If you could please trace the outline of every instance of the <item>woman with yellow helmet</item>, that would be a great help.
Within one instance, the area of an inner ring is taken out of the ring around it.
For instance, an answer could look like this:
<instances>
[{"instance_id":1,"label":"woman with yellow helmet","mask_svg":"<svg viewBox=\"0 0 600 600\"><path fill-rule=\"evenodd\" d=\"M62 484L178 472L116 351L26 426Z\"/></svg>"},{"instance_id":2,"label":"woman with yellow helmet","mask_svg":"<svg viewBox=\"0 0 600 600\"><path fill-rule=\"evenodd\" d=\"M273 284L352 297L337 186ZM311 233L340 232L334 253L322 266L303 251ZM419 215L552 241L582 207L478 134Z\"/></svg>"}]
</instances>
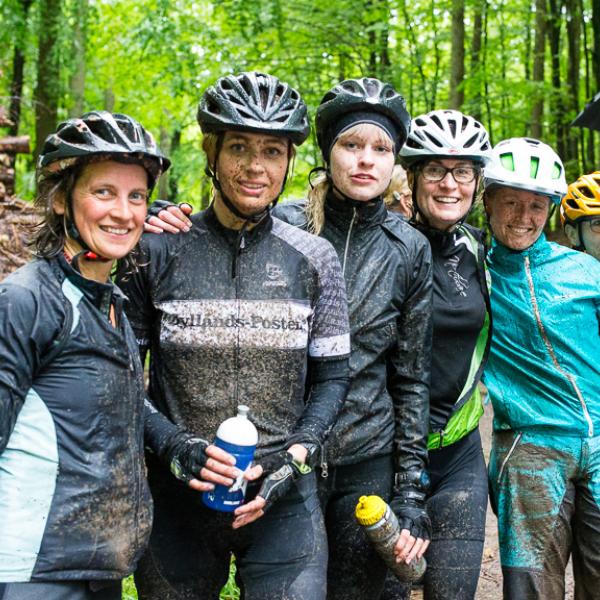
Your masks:
<instances>
[{"instance_id":1,"label":"woman with yellow helmet","mask_svg":"<svg viewBox=\"0 0 600 600\"><path fill-rule=\"evenodd\" d=\"M568 187L568 191L562 200L560 210L560 217L566 234L574 249L586 252L600 261L600 170L590 174L583 175Z\"/></svg>"}]
</instances>

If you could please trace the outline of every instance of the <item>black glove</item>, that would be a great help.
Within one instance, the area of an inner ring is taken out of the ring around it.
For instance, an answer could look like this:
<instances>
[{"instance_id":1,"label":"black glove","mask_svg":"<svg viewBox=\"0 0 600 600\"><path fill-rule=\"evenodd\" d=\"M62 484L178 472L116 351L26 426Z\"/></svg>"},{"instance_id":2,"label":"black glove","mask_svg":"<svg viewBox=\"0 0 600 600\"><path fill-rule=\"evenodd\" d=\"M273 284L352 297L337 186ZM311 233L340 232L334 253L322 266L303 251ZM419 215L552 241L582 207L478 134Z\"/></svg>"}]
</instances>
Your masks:
<instances>
[{"instance_id":1,"label":"black glove","mask_svg":"<svg viewBox=\"0 0 600 600\"><path fill-rule=\"evenodd\" d=\"M208 458L205 451L209 444L205 440L183 432L179 432L175 439L166 452L166 459L169 467L173 475L178 479L187 483L192 479L199 479L201 470L205 465Z\"/></svg>"},{"instance_id":2,"label":"black glove","mask_svg":"<svg viewBox=\"0 0 600 600\"><path fill-rule=\"evenodd\" d=\"M311 470L309 466L295 461L293 455L286 451L280 451L267 456L255 463L261 465L265 476L257 495L263 497L266 501L265 512L278 500L289 492L292 487L295 480L302 475L309 473Z\"/></svg>"},{"instance_id":3,"label":"black glove","mask_svg":"<svg viewBox=\"0 0 600 600\"><path fill-rule=\"evenodd\" d=\"M396 481L390 506L398 519L400 530L407 529L413 537L427 540L431 539L431 522L425 508L426 495L429 487L429 477L426 470L411 470L406 472L396 474Z\"/></svg>"},{"instance_id":4,"label":"black glove","mask_svg":"<svg viewBox=\"0 0 600 600\"><path fill-rule=\"evenodd\" d=\"M153 216L158 217L160 212L172 206L177 206L177 205L169 201L157 199L148 207L148 213L147 211L146 221Z\"/></svg>"}]
</instances>

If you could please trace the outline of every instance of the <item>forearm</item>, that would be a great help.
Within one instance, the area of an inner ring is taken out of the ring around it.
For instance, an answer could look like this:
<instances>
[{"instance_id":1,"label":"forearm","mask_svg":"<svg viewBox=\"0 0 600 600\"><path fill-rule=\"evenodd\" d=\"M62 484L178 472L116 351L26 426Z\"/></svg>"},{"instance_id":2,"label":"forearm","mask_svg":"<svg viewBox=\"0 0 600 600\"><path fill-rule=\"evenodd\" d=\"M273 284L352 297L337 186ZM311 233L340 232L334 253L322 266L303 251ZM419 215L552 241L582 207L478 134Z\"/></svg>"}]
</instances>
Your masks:
<instances>
[{"instance_id":1,"label":"forearm","mask_svg":"<svg viewBox=\"0 0 600 600\"><path fill-rule=\"evenodd\" d=\"M319 444L323 443L336 420L343 405L349 385L349 374L348 357L326 361L313 361L311 365L311 379L307 402L300 418L296 424L289 440L289 444L306 442Z\"/></svg>"}]
</instances>

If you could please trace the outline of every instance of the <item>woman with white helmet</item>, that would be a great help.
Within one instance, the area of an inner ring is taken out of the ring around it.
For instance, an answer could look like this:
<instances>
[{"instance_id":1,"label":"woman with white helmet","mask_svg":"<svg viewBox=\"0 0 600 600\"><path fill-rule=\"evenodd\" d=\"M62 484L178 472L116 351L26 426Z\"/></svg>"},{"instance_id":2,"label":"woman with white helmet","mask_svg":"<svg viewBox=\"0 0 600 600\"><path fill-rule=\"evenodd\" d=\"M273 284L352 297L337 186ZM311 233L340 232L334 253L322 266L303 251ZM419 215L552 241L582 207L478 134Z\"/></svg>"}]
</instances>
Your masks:
<instances>
[{"instance_id":1,"label":"woman with white helmet","mask_svg":"<svg viewBox=\"0 0 600 600\"><path fill-rule=\"evenodd\" d=\"M515 138L498 143L493 152L493 163L485 172L485 206L494 240L487 260L492 279L491 303L494 316L494 336L484 377L494 406L494 433L489 473L492 503L497 514L505 598L554 600L564 598L564 574L569 558L572 554L576 597L584 599L598 598L600 571L600 370L597 359L600 346L600 265L594 258L547 241L542 231L553 204L557 205L567 190L562 161L550 147L535 139Z\"/></svg>"},{"instance_id":2,"label":"woman with white helmet","mask_svg":"<svg viewBox=\"0 0 600 600\"><path fill-rule=\"evenodd\" d=\"M413 119L410 134L400 154L401 161L407 170L412 191L414 215L413 223L430 241L433 258L433 337L429 433L428 442L431 485L427 501L427 509L432 521L432 540L426 555L428 566L424 581L425 598L457 600L474 598L478 580L485 536L485 519L487 503L487 478L478 425L483 409L477 385L483 370L490 340L490 313L485 271L483 237L480 231L464 223L474 203L481 179L481 171L489 156L490 144L486 129L473 118L454 110L437 110ZM385 599L410 598L410 591L388 578Z\"/></svg>"}]
</instances>

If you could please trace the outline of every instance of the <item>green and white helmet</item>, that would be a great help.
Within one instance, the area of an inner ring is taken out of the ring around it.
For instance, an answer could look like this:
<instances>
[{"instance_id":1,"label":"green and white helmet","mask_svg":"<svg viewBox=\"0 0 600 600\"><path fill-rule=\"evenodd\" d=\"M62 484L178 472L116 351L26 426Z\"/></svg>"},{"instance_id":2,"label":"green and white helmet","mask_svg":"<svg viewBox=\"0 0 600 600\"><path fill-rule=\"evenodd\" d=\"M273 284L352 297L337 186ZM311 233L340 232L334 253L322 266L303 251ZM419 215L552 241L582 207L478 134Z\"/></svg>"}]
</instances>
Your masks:
<instances>
[{"instance_id":1,"label":"green and white helmet","mask_svg":"<svg viewBox=\"0 0 600 600\"><path fill-rule=\"evenodd\" d=\"M486 166L484 174L484 186L486 190L495 186L505 186L529 191L548 196L555 204L559 204L562 197L567 193L567 185L563 164L560 158L550 146L538 140L530 138L513 138L499 142L492 150L492 162Z\"/></svg>"}]
</instances>

